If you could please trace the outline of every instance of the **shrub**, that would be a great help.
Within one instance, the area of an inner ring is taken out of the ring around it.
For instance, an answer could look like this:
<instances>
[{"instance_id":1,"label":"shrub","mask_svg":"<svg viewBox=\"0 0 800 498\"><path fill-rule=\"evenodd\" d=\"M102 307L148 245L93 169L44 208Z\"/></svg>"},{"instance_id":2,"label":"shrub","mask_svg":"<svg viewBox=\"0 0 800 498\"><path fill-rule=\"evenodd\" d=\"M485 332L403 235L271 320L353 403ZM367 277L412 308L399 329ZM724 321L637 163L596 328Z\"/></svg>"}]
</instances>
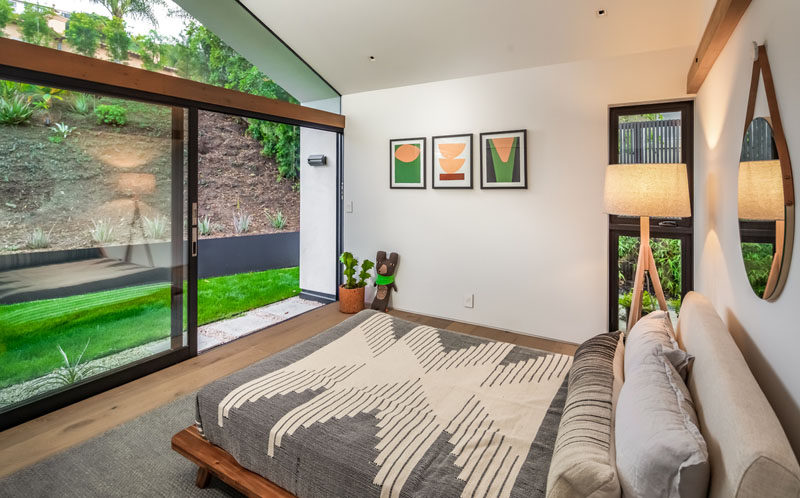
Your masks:
<instances>
[{"instance_id":1,"label":"shrub","mask_svg":"<svg viewBox=\"0 0 800 498\"><path fill-rule=\"evenodd\" d=\"M25 3L23 12L18 16L18 23L21 29L22 40L28 43L47 46L54 36L53 30L48 26L47 22L48 18L54 14L54 9L29 3Z\"/></svg>"},{"instance_id":2,"label":"shrub","mask_svg":"<svg viewBox=\"0 0 800 498\"><path fill-rule=\"evenodd\" d=\"M111 242L113 238L113 227L109 219L92 221L93 227L90 231L91 237L94 242L102 244Z\"/></svg>"},{"instance_id":3,"label":"shrub","mask_svg":"<svg viewBox=\"0 0 800 498\"><path fill-rule=\"evenodd\" d=\"M106 124L114 126L124 126L127 122L127 110L125 107L118 105L100 105L95 107L95 114L97 117L98 124Z\"/></svg>"},{"instance_id":4,"label":"shrub","mask_svg":"<svg viewBox=\"0 0 800 498\"><path fill-rule=\"evenodd\" d=\"M236 234L240 234L248 232L251 219L250 214L244 213L238 212L240 213L233 213L233 221L234 229Z\"/></svg>"},{"instance_id":5,"label":"shrub","mask_svg":"<svg viewBox=\"0 0 800 498\"><path fill-rule=\"evenodd\" d=\"M109 52L113 60L117 62L127 61L129 57L128 52L131 40L126 30L125 22L121 18L116 17L105 23L102 32L105 38Z\"/></svg>"},{"instance_id":6,"label":"shrub","mask_svg":"<svg viewBox=\"0 0 800 498\"><path fill-rule=\"evenodd\" d=\"M45 233L42 229L37 227L28 235L26 243L27 247L31 249L41 249L46 248L50 246L50 232Z\"/></svg>"},{"instance_id":7,"label":"shrub","mask_svg":"<svg viewBox=\"0 0 800 498\"><path fill-rule=\"evenodd\" d=\"M280 178L295 180L299 179L299 128L295 126L251 119L247 132L253 138L259 141L263 145L262 154L274 158L277 164Z\"/></svg>"},{"instance_id":8,"label":"shrub","mask_svg":"<svg viewBox=\"0 0 800 498\"><path fill-rule=\"evenodd\" d=\"M74 113L82 115L87 115L90 111L94 104L94 96L82 93L76 93L70 105L70 108Z\"/></svg>"},{"instance_id":9,"label":"shrub","mask_svg":"<svg viewBox=\"0 0 800 498\"><path fill-rule=\"evenodd\" d=\"M163 60L164 54L163 42L159 34L155 30L151 30L147 35L139 35L134 38L135 46L134 50L141 57L143 68L147 70L156 71L162 69L164 66Z\"/></svg>"},{"instance_id":10,"label":"shrub","mask_svg":"<svg viewBox=\"0 0 800 498\"><path fill-rule=\"evenodd\" d=\"M33 112L32 106L20 95L10 98L0 98L0 123L4 124L17 125L27 122L30 118Z\"/></svg>"},{"instance_id":11,"label":"shrub","mask_svg":"<svg viewBox=\"0 0 800 498\"><path fill-rule=\"evenodd\" d=\"M212 230L211 220L207 214L201 219L200 219L198 223L198 227L200 235L206 236L211 234Z\"/></svg>"},{"instance_id":12,"label":"shrub","mask_svg":"<svg viewBox=\"0 0 800 498\"><path fill-rule=\"evenodd\" d=\"M161 239L165 236L167 228L167 218L158 214L155 218L151 219L143 215L144 229L145 236L150 239Z\"/></svg>"},{"instance_id":13,"label":"shrub","mask_svg":"<svg viewBox=\"0 0 800 498\"><path fill-rule=\"evenodd\" d=\"M13 6L9 0L0 0L0 36L4 35L3 29L8 23L12 19L13 13Z\"/></svg>"},{"instance_id":14,"label":"shrub","mask_svg":"<svg viewBox=\"0 0 800 498\"><path fill-rule=\"evenodd\" d=\"M287 221L281 210L277 210L274 214L265 209L265 214L268 221L271 226L276 229L282 230L285 226Z\"/></svg>"},{"instance_id":15,"label":"shrub","mask_svg":"<svg viewBox=\"0 0 800 498\"><path fill-rule=\"evenodd\" d=\"M65 33L66 39L76 52L93 58L99 45L100 35L100 30L103 23L103 18L95 14L83 13L74 13L70 16Z\"/></svg>"}]
</instances>

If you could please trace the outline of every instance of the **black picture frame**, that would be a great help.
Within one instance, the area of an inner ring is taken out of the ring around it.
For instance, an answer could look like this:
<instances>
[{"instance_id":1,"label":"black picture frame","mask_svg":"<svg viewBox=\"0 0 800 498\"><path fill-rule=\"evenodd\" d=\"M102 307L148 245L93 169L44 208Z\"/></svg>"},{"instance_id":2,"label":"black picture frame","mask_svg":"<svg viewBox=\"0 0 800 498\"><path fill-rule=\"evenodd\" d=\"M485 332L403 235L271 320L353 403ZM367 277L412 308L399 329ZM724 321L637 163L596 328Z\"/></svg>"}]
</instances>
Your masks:
<instances>
[{"instance_id":1,"label":"black picture frame","mask_svg":"<svg viewBox=\"0 0 800 498\"><path fill-rule=\"evenodd\" d=\"M389 185L390 189L427 189L426 178L427 180L427 171L426 167L427 159L427 142L426 137L416 137L412 138L389 139L390 150ZM411 186L401 186L404 184L395 184L394 179L394 144L398 142L419 142L421 147L421 185L413 184L407 184Z\"/></svg>"},{"instance_id":2,"label":"black picture frame","mask_svg":"<svg viewBox=\"0 0 800 498\"><path fill-rule=\"evenodd\" d=\"M527 140L527 129L521 129L519 130L511 130L480 133L479 139L480 157L480 171L481 189L491 190L494 189L528 189L527 157L528 153ZM507 135L509 134L522 134L521 145L522 152L519 156L520 160L520 181L516 182L512 185L505 185L499 182L492 182L490 183L485 181L486 163L486 152L484 144L484 138L494 135ZM494 183L498 186L489 186Z\"/></svg>"},{"instance_id":3,"label":"black picture frame","mask_svg":"<svg viewBox=\"0 0 800 498\"><path fill-rule=\"evenodd\" d=\"M474 152L473 133L463 133L459 134L441 135L431 137L431 146L432 150L431 159L431 187L434 189L455 189L453 190L473 189L473 179L474 175L473 168L474 164L473 155ZM436 164L436 145L437 139L459 138L462 137L467 138L467 150L469 151L468 172L467 176L468 186L452 186L436 185L436 175L437 171Z\"/></svg>"}]
</instances>

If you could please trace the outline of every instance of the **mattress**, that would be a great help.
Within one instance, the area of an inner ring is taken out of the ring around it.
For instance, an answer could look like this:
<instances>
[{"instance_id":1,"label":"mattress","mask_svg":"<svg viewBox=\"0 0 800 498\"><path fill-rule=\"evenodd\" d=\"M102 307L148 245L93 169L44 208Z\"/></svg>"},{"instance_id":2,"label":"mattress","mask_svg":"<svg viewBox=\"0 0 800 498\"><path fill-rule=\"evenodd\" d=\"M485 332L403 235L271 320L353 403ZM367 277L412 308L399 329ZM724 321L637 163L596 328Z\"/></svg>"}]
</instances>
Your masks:
<instances>
[{"instance_id":1,"label":"mattress","mask_svg":"<svg viewBox=\"0 0 800 498\"><path fill-rule=\"evenodd\" d=\"M368 309L314 337L201 389L197 395L197 424L202 434L212 443L226 450L243 466L302 498L446 496L479 497L544 496L551 457L565 398L572 356L550 353L420 325Z\"/></svg>"}]
</instances>

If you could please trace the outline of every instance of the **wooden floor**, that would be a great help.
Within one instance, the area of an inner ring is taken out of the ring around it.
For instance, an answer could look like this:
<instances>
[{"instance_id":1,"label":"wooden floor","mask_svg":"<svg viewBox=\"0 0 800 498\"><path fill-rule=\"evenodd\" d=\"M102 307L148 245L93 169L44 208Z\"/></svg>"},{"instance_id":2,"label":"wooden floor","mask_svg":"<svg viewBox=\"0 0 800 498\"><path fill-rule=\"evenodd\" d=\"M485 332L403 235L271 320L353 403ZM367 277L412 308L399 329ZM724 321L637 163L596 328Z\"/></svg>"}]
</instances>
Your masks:
<instances>
[{"instance_id":1,"label":"wooden floor","mask_svg":"<svg viewBox=\"0 0 800 498\"><path fill-rule=\"evenodd\" d=\"M0 477L7 475L72 446L78 444L149 411L183 396L211 382L308 338L337 324L349 316L338 312L338 304L334 303L317 309L206 352L196 357L43 416L0 433ZM430 326L563 354L574 354L575 345L473 325L394 310L390 312L394 316Z\"/></svg>"}]
</instances>

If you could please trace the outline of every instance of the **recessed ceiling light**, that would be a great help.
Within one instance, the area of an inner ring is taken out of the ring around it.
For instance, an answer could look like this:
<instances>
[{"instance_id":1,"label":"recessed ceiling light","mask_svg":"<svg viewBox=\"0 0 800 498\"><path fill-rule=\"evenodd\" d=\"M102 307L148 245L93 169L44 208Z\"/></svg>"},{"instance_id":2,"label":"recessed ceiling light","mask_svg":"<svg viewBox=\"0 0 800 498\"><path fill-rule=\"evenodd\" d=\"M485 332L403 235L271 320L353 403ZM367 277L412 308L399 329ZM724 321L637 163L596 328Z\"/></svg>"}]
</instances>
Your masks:
<instances>
[{"instance_id":1,"label":"recessed ceiling light","mask_svg":"<svg viewBox=\"0 0 800 498\"><path fill-rule=\"evenodd\" d=\"M368 60L371 62L375 61L377 59L373 56L369 56Z\"/></svg>"},{"instance_id":2,"label":"recessed ceiling light","mask_svg":"<svg viewBox=\"0 0 800 498\"><path fill-rule=\"evenodd\" d=\"M595 13L597 17L603 17L607 16L608 12L606 9L601 8L596 10Z\"/></svg>"}]
</instances>

